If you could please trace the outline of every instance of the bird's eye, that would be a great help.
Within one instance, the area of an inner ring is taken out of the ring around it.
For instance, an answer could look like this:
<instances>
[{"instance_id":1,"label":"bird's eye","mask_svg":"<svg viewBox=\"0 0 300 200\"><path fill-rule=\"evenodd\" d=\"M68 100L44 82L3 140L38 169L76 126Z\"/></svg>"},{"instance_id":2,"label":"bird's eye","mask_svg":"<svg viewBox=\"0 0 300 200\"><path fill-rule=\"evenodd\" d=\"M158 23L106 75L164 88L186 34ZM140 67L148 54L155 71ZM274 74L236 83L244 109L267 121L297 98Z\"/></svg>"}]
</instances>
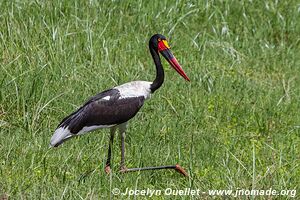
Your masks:
<instances>
[{"instance_id":1,"label":"bird's eye","mask_svg":"<svg viewBox=\"0 0 300 200\"><path fill-rule=\"evenodd\" d=\"M161 41L160 37L159 39L158 37L158 41Z\"/></svg>"}]
</instances>

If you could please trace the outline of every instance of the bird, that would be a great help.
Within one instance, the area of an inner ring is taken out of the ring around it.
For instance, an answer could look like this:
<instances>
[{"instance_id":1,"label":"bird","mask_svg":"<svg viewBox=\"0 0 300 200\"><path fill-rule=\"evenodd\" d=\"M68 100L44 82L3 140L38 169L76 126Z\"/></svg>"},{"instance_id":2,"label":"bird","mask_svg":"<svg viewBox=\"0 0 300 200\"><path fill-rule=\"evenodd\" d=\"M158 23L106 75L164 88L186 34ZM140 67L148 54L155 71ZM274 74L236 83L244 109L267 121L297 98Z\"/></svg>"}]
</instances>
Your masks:
<instances>
[{"instance_id":1,"label":"bird","mask_svg":"<svg viewBox=\"0 0 300 200\"><path fill-rule=\"evenodd\" d=\"M123 84L104 91L92 97L88 100L79 108L74 112L69 115L62 120L57 127L50 141L50 147L57 147L66 141L76 136L82 135L86 133L94 131L98 129L109 128L110 130L110 138L107 159L105 167L105 173L111 173L111 152L116 129L119 129L121 141L121 156L120 171L124 172L161 169L174 169L186 176L188 175L183 168L178 164L174 165L153 167L135 168L127 168L125 164L125 134L128 121L132 119L154 92L162 86L165 77L163 67L161 61L160 54L163 56L174 70L187 81L191 81L190 80L173 54L167 41L166 37L160 34L154 34L149 41L149 49L156 68L156 76L154 81L134 81Z\"/></svg>"}]
</instances>

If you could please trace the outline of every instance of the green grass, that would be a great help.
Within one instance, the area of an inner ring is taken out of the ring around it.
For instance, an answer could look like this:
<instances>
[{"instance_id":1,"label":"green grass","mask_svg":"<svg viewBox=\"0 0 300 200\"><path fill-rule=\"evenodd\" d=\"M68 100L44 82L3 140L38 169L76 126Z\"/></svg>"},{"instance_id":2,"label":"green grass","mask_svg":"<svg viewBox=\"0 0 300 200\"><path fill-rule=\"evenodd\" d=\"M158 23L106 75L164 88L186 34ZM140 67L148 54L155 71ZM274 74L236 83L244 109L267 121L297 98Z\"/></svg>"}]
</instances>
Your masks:
<instances>
[{"instance_id":1,"label":"green grass","mask_svg":"<svg viewBox=\"0 0 300 200\"><path fill-rule=\"evenodd\" d=\"M189 3L182 1L83 1L4 1L0 2L0 194L13 199L100 199L110 197L116 199L129 197L111 195L112 189L161 189L172 188L182 189L189 187L206 191L210 189L296 189L300 194L300 86L300 4L295 1L193 1ZM148 50L148 41L153 33L161 33L168 37L173 52L191 79L190 83L186 82L164 61L166 79L162 88L154 94L134 119L130 121L126 139L127 167L133 167L180 163L190 174L189 179L171 171L158 171L124 174L118 172L120 157L119 139L114 145L113 172L109 177L104 173L104 169L109 137L109 130L101 130L69 141L57 149L49 149L49 140L60 120L81 105L85 100L103 90L133 80L154 80L155 69ZM187 196L174 196L179 199L198 198ZM162 195L154 198L161 199L175 197ZM284 199L290 197L274 196L269 199ZM203 195L201 199L222 198ZM148 198L139 195L139 199Z\"/></svg>"}]
</instances>

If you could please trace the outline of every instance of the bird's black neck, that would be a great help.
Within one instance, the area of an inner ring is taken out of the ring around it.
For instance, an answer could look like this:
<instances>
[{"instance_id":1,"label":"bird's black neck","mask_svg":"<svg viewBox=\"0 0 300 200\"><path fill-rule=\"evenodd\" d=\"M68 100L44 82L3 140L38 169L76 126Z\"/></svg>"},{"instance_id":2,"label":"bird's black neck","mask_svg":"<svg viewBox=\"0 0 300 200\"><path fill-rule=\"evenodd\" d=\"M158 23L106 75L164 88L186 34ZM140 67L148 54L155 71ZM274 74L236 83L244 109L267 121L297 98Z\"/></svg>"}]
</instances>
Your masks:
<instances>
[{"instance_id":1,"label":"bird's black neck","mask_svg":"<svg viewBox=\"0 0 300 200\"><path fill-rule=\"evenodd\" d=\"M150 46L149 46L151 54L153 58L156 68L156 77L152 84L151 83L150 89L153 94L158 88L160 88L164 81L164 71L161 62L158 52L154 50L155 49Z\"/></svg>"}]
</instances>

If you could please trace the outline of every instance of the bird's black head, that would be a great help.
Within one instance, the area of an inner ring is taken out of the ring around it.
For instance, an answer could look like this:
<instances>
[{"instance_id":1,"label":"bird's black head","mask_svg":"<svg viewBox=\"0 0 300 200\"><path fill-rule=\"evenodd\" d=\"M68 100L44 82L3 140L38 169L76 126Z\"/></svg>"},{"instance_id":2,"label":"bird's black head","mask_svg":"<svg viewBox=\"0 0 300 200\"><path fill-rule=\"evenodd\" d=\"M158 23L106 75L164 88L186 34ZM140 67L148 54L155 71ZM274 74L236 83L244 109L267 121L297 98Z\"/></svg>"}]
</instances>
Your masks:
<instances>
[{"instance_id":1,"label":"bird's black head","mask_svg":"<svg viewBox=\"0 0 300 200\"><path fill-rule=\"evenodd\" d=\"M159 41L164 41L162 40L166 41L166 37L160 34L156 34L152 36L149 41L149 46L153 48L157 51L158 51L158 45Z\"/></svg>"},{"instance_id":2,"label":"bird's black head","mask_svg":"<svg viewBox=\"0 0 300 200\"><path fill-rule=\"evenodd\" d=\"M166 37L160 34L155 34L150 38L149 45L150 50L153 55L157 55L160 53L169 63L182 77L188 81L190 80L181 67L177 60L172 53L168 44Z\"/></svg>"}]
</instances>

